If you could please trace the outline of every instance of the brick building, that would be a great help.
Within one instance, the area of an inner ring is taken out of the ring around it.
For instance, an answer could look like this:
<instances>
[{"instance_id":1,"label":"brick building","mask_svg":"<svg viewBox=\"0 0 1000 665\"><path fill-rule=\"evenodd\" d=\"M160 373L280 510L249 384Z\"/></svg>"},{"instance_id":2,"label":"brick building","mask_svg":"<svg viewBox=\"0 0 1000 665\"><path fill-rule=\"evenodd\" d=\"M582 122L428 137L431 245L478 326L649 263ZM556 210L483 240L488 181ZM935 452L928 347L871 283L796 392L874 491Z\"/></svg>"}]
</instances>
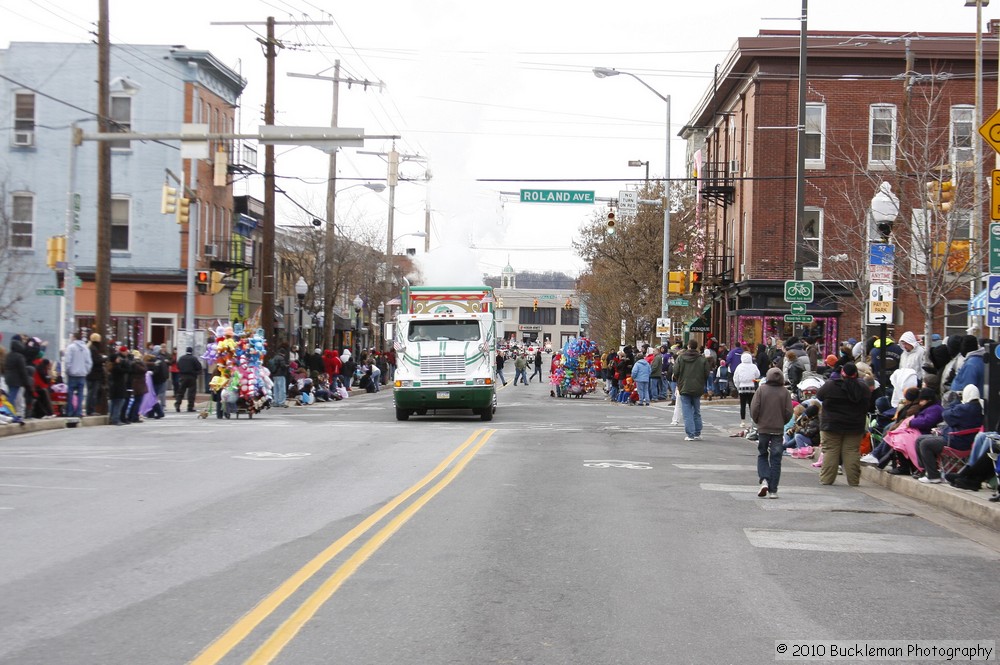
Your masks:
<instances>
[{"instance_id":1,"label":"brick building","mask_svg":"<svg viewBox=\"0 0 1000 665\"><path fill-rule=\"evenodd\" d=\"M923 309L933 311L932 333L963 333L969 325L969 295L980 292L982 260L974 238L984 238L985 222L974 223L972 141L979 140L974 115L975 34L808 33L804 215L800 225L796 219L796 190L799 33L770 30L738 40L681 134L688 142L688 166L697 176L699 222L704 227L706 242L702 265L710 331L725 342L761 342L769 337L814 334L832 351L839 340L875 333L865 327L870 243L881 242L896 244L896 329L925 331ZM795 277L796 260L801 263L802 278L815 281L815 297L806 310L815 319L810 325L785 322L784 282ZM899 218L884 238L870 216L870 201L884 180L899 197ZM948 180L959 183L953 207L946 212L925 207L927 187ZM984 100L996 100L997 39L984 37ZM994 101L984 103L984 118L993 113ZM978 219L990 219L986 202ZM984 163L992 164L992 152L986 147Z\"/></svg>"}]
</instances>

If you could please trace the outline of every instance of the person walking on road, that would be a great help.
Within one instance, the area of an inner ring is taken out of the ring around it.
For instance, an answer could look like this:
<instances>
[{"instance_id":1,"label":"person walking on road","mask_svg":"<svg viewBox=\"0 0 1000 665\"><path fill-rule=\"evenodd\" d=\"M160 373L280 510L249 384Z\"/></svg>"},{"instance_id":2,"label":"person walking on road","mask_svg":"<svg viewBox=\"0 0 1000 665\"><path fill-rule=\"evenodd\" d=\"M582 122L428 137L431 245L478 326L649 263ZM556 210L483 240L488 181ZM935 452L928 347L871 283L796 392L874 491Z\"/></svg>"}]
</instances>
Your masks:
<instances>
[{"instance_id":1,"label":"person walking on road","mask_svg":"<svg viewBox=\"0 0 1000 665\"><path fill-rule=\"evenodd\" d=\"M495 359L496 372L498 377L502 383L503 387L507 385L507 382L503 373L503 370L505 362L504 351L501 350L497 352Z\"/></svg>"},{"instance_id":2,"label":"person walking on road","mask_svg":"<svg viewBox=\"0 0 1000 665\"><path fill-rule=\"evenodd\" d=\"M846 363L840 373L834 373L818 390L817 397L822 403L820 418L821 444L823 455L820 479L822 485L832 485L836 480L839 465L843 465L844 474L850 486L859 486L861 470L859 447L866 425L866 420L871 390L859 376L855 363Z\"/></svg>"},{"instance_id":3,"label":"person walking on road","mask_svg":"<svg viewBox=\"0 0 1000 665\"><path fill-rule=\"evenodd\" d=\"M793 410L790 393L784 386L784 378L780 368L769 368L765 381L753 394L750 407L751 417L758 427L758 453L757 468L760 485L757 497L777 498L778 486L780 478L782 456L784 451L783 440L784 425L792 418Z\"/></svg>"},{"instance_id":4,"label":"person walking on road","mask_svg":"<svg viewBox=\"0 0 1000 665\"><path fill-rule=\"evenodd\" d=\"M631 375L638 391L638 405L643 406L650 406L650 380L651 370L650 365L643 356L639 356L633 366Z\"/></svg>"},{"instance_id":5,"label":"person walking on road","mask_svg":"<svg viewBox=\"0 0 1000 665\"><path fill-rule=\"evenodd\" d=\"M65 352L63 364L67 378L66 415L70 417L81 417L84 407L84 393L87 377L92 368L92 358L89 350L82 339L76 338L68 346Z\"/></svg>"},{"instance_id":6,"label":"person walking on road","mask_svg":"<svg viewBox=\"0 0 1000 665\"><path fill-rule=\"evenodd\" d=\"M195 401L197 385L197 378L202 370L202 365L195 355L192 347L187 347L185 354L178 359L177 363L180 376L180 390L175 397L175 410L180 413L180 406L186 395L188 404L187 412L195 412Z\"/></svg>"},{"instance_id":7,"label":"person walking on road","mask_svg":"<svg viewBox=\"0 0 1000 665\"><path fill-rule=\"evenodd\" d=\"M733 372L733 383L740 397L740 414L741 420L740 429L747 427L746 419L747 409L751 403L757 387L757 382L760 377L760 372L758 367L750 353L744 352L740 358L740 362Z\"/></svg>"},{"instance_id":8,"label":"person walking on road","mask_svg":"<svg viewBox=\"0 0 1000 665\"><path fill-rule=\"evenodd\" d=\"M540 349L536 351L534 357L534 370L532 374L528 379L529 383L536 375L539 377L539 383L543 382L542 375L542 354Z\"/></svg>"},{"instance_id":9,"label":"person walking on road","mask_svg":"<svg viewBox=\"0 0 1000 665\"><path fill-rule=\"evenodd\" d=\"M706 382L709 375L708 363L706 357L698 352L698 344L696 340L689 340L687 349L680 353L675 363L675 374L686 434L684 441L701 440L702 424L700 409L700 399L706 387Z\"/></svg>"},{"instance_id":10,"label":"person walking on road","mask_svg":"<svg viewBox=\"0 0 1000 665\"><path fill-rule=\"evenodd\" d=\"M515 369L514 386L518 385L519 376L524 385L528 385L528 381L526 377L527 360L525 354L521 352L515 360Z\"/></svg>"}]
</instances>

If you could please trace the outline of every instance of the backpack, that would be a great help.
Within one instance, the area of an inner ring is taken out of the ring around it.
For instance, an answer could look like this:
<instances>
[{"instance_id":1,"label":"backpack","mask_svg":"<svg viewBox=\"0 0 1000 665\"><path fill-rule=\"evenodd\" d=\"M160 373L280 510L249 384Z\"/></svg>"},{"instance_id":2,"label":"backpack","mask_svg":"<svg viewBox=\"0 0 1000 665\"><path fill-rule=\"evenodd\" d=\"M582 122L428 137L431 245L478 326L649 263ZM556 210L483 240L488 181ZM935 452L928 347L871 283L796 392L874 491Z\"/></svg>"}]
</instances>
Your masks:
<instances>
[{"instance_id":1,"label":"backpack","mask_svg":"<svg viewBox=\"0 0 1000 665\"><path fill-rule=\"evenodd\" d=\"M155 362L152 372L152 377L155 384L159 384L166 383L170 377L169 368L165 362L162 359Z\"/></svg>"}]
</instances>

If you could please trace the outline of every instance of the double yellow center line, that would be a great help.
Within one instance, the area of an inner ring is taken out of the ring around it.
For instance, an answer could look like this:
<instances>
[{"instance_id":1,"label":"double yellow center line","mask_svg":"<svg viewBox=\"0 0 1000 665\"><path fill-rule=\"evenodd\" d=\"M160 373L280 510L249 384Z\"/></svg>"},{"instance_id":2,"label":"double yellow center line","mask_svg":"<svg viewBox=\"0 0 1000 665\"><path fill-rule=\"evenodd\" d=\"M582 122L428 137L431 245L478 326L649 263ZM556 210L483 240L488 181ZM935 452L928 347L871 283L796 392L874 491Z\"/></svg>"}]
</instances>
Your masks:
<instances>
[{"instance_id":1,"label":"double yellow center line","mask_svg":"<svg viewBox=\"0 0 1000 665\"><path fill-rule=\"evenodd\" d=\"M477 429L473 434L427 475L356 526L320 553L291 576L191 661L191 665L214 665L227 655L261 623L275 612L286 600L339 554L397 508L441 475L461 455L460 460L429 489L406 507L368 540L310 595L267 639L245 663L249 665L263 665L271 662L320 608L365 561L415 514L454 479L496 431L492 429Z\"/></svg>"}]
</instances>

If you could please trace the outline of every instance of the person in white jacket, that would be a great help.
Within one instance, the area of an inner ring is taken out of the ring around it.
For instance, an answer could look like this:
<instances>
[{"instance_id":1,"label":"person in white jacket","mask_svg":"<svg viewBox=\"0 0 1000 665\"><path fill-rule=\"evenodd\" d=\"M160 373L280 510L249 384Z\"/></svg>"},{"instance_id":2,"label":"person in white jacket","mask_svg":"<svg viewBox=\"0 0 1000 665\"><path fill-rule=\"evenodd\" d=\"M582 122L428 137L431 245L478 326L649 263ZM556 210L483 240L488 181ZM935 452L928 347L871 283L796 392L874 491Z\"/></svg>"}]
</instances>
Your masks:
<instances>
[{"instance_id":1,"label":"person in white jacket","mask_svg":"<svg viewBox=\"0 0 1000 665\"><path fill-rule=\"evenodd\" d=\"M905 331L899 339L899 344L903 348L903 352L900 356L899 369L908 368L913 370L918 380L922 379L923 373L923 367L925 360L925 351L924 346L920 345L914 334L910 331Z\"/></svg>"},{"instance_id":2,"label":"person in white jacket","mask_svg":"<svg viewBox=\"0 0 1000 665\"><path fill-rule=\"evenodd\" d=\"M733 384L737 390L740 397L741 428L746 427L746 417L747 409L751 403L757 386L757 382L760 377L760 372L750 353L745 351L740 358L740 362L733 372Z\"/></svg>"}]
</instances>

